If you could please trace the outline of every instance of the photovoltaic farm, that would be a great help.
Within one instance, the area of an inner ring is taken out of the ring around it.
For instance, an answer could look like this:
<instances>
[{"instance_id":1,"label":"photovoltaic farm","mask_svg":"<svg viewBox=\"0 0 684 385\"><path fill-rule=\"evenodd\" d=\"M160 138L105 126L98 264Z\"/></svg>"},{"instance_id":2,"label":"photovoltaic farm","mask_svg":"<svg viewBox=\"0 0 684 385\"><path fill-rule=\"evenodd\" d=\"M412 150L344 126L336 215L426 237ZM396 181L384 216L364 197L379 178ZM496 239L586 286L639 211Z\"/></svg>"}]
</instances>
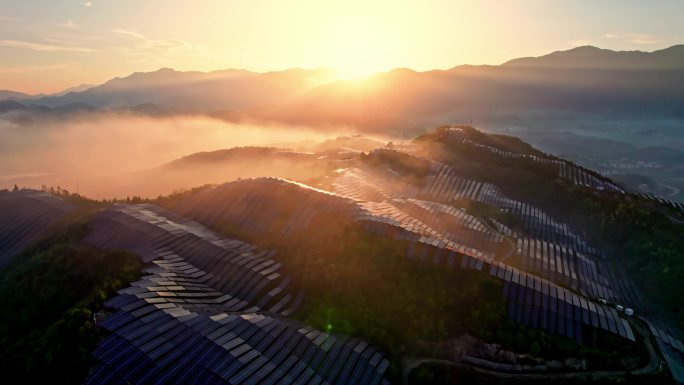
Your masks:
<instances>
[{"instance_id":1,"label":"photovoltaic farm","mask_svg":"<svg viewBox=\"0 0 684 385\"><path fill-rule=\"evenodd\" d=\"M87 216L87 229L80 242L97 250L122 251L135 255L143 265L140 279L128 283L106 298L92 318L103 335L91 355L95 364L85 376L86 384L379 384L407 382L412 366L408 350L392 352L379 333L355 335L337 332L339 303L324 307L325 322L308 325L307 320L316 318L316 305L330 298L311 290L311 282L324 286L337 282L316 282L317 276L338 277L329 271L299 272L297 253L330 235L330 250L385 250L376 245L392 244L401 261L386 261L389 280L391 268L404 266L447 276L454 272L492 283L499 301L493 310L478 302L484 312L501 313L519 333L538 332L551 342L598 350L596 338L635 349L646 345L647 365L612 373L660 374L659 354L675 380L684 381L684 345L679 327L644 296L642 287L624 267L626 258L596 239L591 232L477 172L453 160L452 156L491 159L521 168L531 162L555 185L589 194L610 194L626 200L636 199L672 212L674 222L681 206L630 192L598 173L514 142L504 142L468 127L449 126L431 132L439 139L427 144L425 138L359 153L345 148L305 156L308 163L318 158L321 172L306 181L268 177L239 179L158 198L99 203ZM79 201L32 190L0 192L0 266L10 263L13 257L51 232L68 214L82 211ZM537 365L527 364L522 354L508 363L508 377L571 372L571 376L590 376L603 371L590 368L554 369L549 359L536 358ZM493 372L497 363L483 364L484 357L465 353L466 359L438 359ZM323 269L344 270L348 261L335 255L316 261ZM355 249L343 243L358 231L372 244L365 249ZM425 146L456 146L445 156L431 156ZM500 350L512 349L509 343L473 333L485 343L497 343ZM383 256L368 255L353 261L359 265ZM458 313L462 309L441 307L439 312ZM446 283L457 290L462 282L453 280ZM538 347L529 354L541 354ZM363 317L373 317L372 309Z\"/></svg>"},{"instance_id":2,"label":"photovoltaic farm","mask_svg":"<svg viewBox=\"0 0 684 385\"><path fill-rule=\"evenodd\" d=\"M0 192L0 211L2 215L0 219L0 266L9 263L13 256L22 250L32 242L37 240L70 211L74 210L74 206L49 194L31 191Z\"/></svg>"},{"instance_id":3,"label":"photovoltaic farm","mask_svg":"<svg viewBox=\"0 0 684 385\"><path fill-rule=\"evenodd\" d=\"M94 352L94 357L102 363L86 378L86 383L229 383L234 384L331 383L381 383L388 363L377 350L362 340L341 336L333 336L285 318L297 308L302 296L288 289L289 278L281 274L275 251L261 249L237 240L223 238L199 224L162 209L148 205L130 206L117 206L100 214L93 221L92 231L83 241L99 247L130 250L152 264L141 281L135 282L105 304L115 312L100 324L111 333Z\"/></svg>"}]
</instances>

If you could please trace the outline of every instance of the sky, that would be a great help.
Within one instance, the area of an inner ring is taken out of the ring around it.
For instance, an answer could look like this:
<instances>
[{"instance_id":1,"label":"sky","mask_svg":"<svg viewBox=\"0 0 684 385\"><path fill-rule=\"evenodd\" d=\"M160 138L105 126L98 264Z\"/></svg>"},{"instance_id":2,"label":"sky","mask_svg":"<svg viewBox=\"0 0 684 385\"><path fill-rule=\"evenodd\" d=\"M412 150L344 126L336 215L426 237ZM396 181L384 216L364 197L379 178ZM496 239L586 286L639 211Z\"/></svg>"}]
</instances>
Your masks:
<instances>
[{"instance_id":1,"label":"sky","mask_svg":"<svg viewBox=\"0 0 684 385\"><path fill-rule=\"evenodd\" d=\"M517 57L537 56L582 45L593 45L608 49L653 51L684 42L684 1L678 0L592 0L563 1L559 0L475 1L439 0L406 1L356 0L333 1L315 0L0 0L0 88L29 93L51 93L82 84L98 84L114 77L164 68L206 71L231 68L240 68L260 72L293 68L330 68L336 70L341 78L349 78L402 67L418 70L445 69L464 64L498 64Z\"/></svg>"}]
</instances>

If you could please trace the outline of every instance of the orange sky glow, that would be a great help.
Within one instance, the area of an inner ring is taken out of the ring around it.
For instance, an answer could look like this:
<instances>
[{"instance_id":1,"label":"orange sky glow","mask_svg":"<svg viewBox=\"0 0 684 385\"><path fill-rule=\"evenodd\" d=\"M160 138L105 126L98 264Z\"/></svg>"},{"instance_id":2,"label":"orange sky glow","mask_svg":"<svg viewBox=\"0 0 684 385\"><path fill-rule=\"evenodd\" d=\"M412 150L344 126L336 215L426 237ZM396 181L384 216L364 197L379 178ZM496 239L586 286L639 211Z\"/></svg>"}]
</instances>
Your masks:
<instances>
[{"instance_id":1,"label":"orange sky glow","mask_svg":"<svg viewBox=\"0 0 684 385\"><path fill-rule=\"evenodd\" d=\"M463 64L498 64L515 57L539 55L580 45L591 44L613 49L653 50L681 42L684 30L677 18L684 10L681 2L663 1L644 6L638 1L588 1L554 2L531 0L517 2L432 0L416 2L346 0L342 1L294 0L233 1L127 0L58 1L52 0L18 1L0 0L0 88L32 93L51 93L84 83L101 83L115 76L124 76L137 71L152 71L162 67L206 71L230 68L241 68L261 72L297 67L335 69L340 78L351 78L405 66L417 70L444 69ZM660 23L645 23L656 18Z\"/></svg>"}]
</instances>

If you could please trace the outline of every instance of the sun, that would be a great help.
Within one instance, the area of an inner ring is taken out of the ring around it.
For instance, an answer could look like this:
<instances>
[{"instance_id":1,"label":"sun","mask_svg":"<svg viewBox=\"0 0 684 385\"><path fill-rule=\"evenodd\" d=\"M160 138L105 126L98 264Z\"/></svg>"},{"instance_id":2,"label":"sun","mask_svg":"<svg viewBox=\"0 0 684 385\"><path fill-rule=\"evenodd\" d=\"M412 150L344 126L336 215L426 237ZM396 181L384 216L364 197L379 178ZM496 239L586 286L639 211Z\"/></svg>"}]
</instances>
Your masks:
<instances>
[{"instance_id":1,"label":"sun","mask_svg":"<svg viewBox=\"0 0 684 385\"><path fill-rule=\"evenodd\" d=\"M384 32L381 26L373 24L363 19L356 18L342 20L338 23L331 25L324 37L323 48L320 53L322 61L335 70L338 78L347 80L366 77L374 73L390 69L391 63L392 40Z\"/></svg>"}]
</instances>

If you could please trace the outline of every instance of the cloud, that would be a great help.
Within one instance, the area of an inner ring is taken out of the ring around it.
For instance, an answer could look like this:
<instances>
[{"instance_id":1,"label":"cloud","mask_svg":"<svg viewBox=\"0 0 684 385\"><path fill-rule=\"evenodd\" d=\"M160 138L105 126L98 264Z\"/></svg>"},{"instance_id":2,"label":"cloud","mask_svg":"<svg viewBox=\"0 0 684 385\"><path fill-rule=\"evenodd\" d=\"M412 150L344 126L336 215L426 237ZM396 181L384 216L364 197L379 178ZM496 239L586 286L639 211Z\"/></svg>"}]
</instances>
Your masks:
<instances>
[{"instance_id":1,"label":"cloud","mask_svg":"<svg viewBox=\"0 0 684 385\"><path fill-rule=\"evenodd\" d=\"M83 53L96 52L93 49L84 47L50 44L45 44L32 42L13 40L0 40L0 46L12 48L20 48L32 50L36 51L53 52L61 51L70 52L76 52Z\"/></svg>"},{"instance_id":2,"label":"cloud","mask_svg":"<svg viewBox=\"0 0 684 385\"><path fill-rule=\"evenodd\" d=\"M76 24L72 21L74 20L68 20L62 23L59 23L59 25L65 28L71 29L75 29L76 28Z\"/></svg>"},{"instance_id":3,"label":"cloud","mask_svg":"<svg viewBox=\"0 0 684 385\"><path fill-rule=\"evenodd\" d=\"M133 30L122 29L118 28L110 28L109 31L116 34L128 37L141 39L146 37L145 36Z\"/></svg>"},{"instance_id":4,"label":"cloud","mask_svg":"<svg viewBox=\"0 0 684 385\"><path fill-rule=\"evenodd\" d=\"M641 45L652 45L659 44L663 42L662 40L654 36L649 34L639 33L629 32L631 33L607 33L603 35L604 40L605 39L620 40L624 42Z\"/></svg>"},{"instance_id":5,"label":"cloud","mask_svg":"<svg viewBox=\"0 0 684 385\"><path fill-rule=\"evenodd\" d=\"M13 66L0 66L0 74L25 74L38 72L43 71L60 70L77 68L78 66L74 63L60 63L62 64L40 65L35 65Z\"/></svg>"},{"instance_id":6,"label":"cloud","mask_svg":"<svg viewBox=\"0 0 684 385\"><path fill-rule=\"evenodd\" d=\"M180 39L150 39L145 41L137 47L148 50L165 52L182 50L192 52L197 52L196 47L192 44L184 40Z\"/></svg>"},{"instance_id":7,"label":"cloud","mask_svg":"<svg viewBox=\"0 0 684 385\"><path fill-rule=\"evenodd\" d=\"M83 6L88 7L92 7L93 3L90 1L85 1L81 3Z\"/></svg>"},{"instance_id":8,"label":"cloud","mask_svg":"<svg viewBox=\"0 0 684 385\"><path fill-rule=\"evenodd\" d=\"M148 61L167 62L177 54L186 53L196 54L201 52L202 48L182 39L170 38L172 39L147 39L141 40L135 44L127 46L120 46L115 48L123 54L133 58L137 57L142 61Z\"/></svg>"}]
</instances>

